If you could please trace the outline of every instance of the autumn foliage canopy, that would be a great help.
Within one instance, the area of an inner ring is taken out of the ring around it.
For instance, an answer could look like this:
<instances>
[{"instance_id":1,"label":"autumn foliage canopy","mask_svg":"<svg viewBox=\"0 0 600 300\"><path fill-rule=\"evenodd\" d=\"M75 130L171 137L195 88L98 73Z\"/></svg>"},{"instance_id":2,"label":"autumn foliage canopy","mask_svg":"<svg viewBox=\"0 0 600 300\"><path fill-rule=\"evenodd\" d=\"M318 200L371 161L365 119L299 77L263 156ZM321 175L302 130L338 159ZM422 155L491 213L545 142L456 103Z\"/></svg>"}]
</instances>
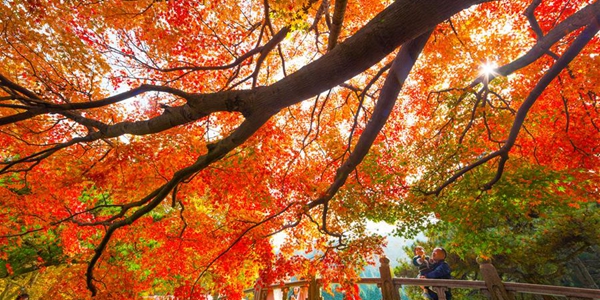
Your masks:
<instances>
[{"instance_id":1,"label":"autumn foliage canopy","mask_svg":"<svg viewBox=\"0 0 600 300\"><path fill-rule=\"evenodd\" d=\"M273 283L295 276L318 276L327 281L352 281L364 265L374 262L386 240L366 228L369 221L396 224L398 235L410 235L433 220L476 230L481 223L507 214L534 215L539 206L574 208L599 201L600 137L600 2L588 0L419 0L375 1L371 0L159 1L106 1L4 0L0 5L0 255L2 277L64 265L48 298L130 298L153 294L195 297L211 294L238 296L257 281ZM482 254L495 251L482 246L477 248Z\"/></svg>"}]
</instances>

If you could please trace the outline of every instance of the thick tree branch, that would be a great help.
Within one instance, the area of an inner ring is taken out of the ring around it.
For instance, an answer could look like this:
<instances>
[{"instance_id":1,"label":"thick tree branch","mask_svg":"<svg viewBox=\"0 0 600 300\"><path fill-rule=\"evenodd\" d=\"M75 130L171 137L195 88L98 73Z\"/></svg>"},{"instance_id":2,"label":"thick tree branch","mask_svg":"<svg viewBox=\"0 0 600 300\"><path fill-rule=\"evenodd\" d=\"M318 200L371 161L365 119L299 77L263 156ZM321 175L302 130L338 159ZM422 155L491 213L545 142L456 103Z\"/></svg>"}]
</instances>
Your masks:
<instances>
[{"instance_id":1,"label":"thick tree branch","mask_svg":"<svg viewBox=\"0 0 600 300\"><path fill-rule=\"evenodd\" d=\"M31 91L15 83L7 78L1 74L0 75L0 85L9 89L13 91L15 91L33 100L41 100L38 95Z\"/></svg>"},{"instance_id":2,"label":"thick tree branch","mask_svg":"<svg viewBox=\"0 0 600 300\"><path fill-rule=\"evenodd\" d=\"M262 49L259 54L261 54L257 60L255 70L252 74L253 79L252 88L255 88L257 83L258 78L258 74L260 70L262 64L266 58L269 53L283 40L289 31L289 27L284 27L276 34L273 37Z\"/></svg>"},{"instance_id":3,"label":"thick tree branch","mask_svg":"<svg viewBox=\"0 0 600 300\"><path fill-rule=\"evenodd\" d=\"M328 51L331 51L336 45L342 28L347 4L347 0L336 0L334 8L334 14L333 14L328 43Z\"/></svg>"},{"instance_id":4,"label":"thick tree branch","mask_svg":"<svg viewBox=\"0 0 600 300\"><path fill-rule=\"evenodd\" d=\"M167 93L187 99L195 99L197 96L182 91L177 89L166 86L150 85L145 84L138 87L122 93L103 99L89 102L77 103L70 103L58 104L42 101L41 100L31 104L34 107L25 112L5 117L0 118L0 126L18 122L43 114L54 113L60 113L61 111L93 109L103 107L136 97L141 94L149 92L162 92Z\"/></svg>"},{"instance_id":5,"label":"thick tree branch","mask_svg":"<svg viewBox=\"0 0 600 300\"><path fill-rule=\"evenodd\" d=\"M535 9L540 5L542 1L540 0L533 0L531 4L526 9L524 14L527 18L529 22L531 28L534 32L536 35L537 40L541 39L544 35L535 16Z\"/></svg>"},{"instance_id":6,"label":"thick tree branch","mask_svg":"<svg viewBox=\"0 0 600 300\"><path fill-rule=\"evenodd\" d=\"M364 158L368 152L378 134L386 123L396 102L399 93L404 83L428 39L432 31L430 31L407 43L402 48L394 61L381 91L379 98L369 122L359 139L353 151L348 159L343 165L338 168L334 182L331 184L324 196L309 203L307 207L312 208L329 202L345 182L348 176Z\"/></svg>"}]
</instances>

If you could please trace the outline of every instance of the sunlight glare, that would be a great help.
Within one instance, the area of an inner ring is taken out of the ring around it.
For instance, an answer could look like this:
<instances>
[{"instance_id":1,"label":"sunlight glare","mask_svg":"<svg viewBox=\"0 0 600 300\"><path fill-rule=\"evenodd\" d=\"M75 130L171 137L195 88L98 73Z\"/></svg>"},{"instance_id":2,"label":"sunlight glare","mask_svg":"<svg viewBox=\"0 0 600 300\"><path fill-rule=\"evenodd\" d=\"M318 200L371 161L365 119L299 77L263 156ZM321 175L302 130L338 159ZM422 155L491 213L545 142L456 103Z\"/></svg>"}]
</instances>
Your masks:
<instances>
[{"instance_id":1,"label":"sunlight glare","mask_svg":"<svg viewBox=\"0 0 600 300\"><path fill-rule=\"evenodd\" d=\"M490 62L486 62L480 67L481 71L480 70L481 75L485 75L486 77L492 75L496 76L494 75L498 74L496 72L497 67L496 63Z\"/></svg>"}]
</instances>

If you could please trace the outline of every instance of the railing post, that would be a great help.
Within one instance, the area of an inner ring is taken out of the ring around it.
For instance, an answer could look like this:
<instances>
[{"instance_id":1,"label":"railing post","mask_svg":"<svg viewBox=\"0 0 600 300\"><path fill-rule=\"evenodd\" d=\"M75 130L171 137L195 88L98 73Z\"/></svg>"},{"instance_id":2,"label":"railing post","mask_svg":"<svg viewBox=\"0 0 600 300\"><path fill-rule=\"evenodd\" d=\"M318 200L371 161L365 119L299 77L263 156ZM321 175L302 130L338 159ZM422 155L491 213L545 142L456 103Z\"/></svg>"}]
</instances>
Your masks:
<instances>
[{"instance_id":1,"label":"railing post","mask_svg":"<svg viewBox=\"0 0 600 300\"><path fill-rule=\"evenodd\" d=\"M448 288L446 287L440 287L432 286L430 289L438 295L438 299L441 300L447 300L446 293L447 290L448 292Z\"/></svg>"},{"instance_id":2,"label":"railing post","mask_svg":"<svg viewBox=\"0 0 600 300\"><path fill-rule=\"evenodd\" d=\"M380 286L382 294L382 300L400 300L400 295L399 290L395 287L393 283L391 271L389 263L391 261L386 257L384 256L380 258L381 267L379 268L380 272L381 281Z\"/></svg>"},{"instance_id":3,"label":"railing post","mask_svg":"<svg viewBox=\"0 0 600 300\"><path fill-rule=\"evenodd\" d=\"M266 297L267 291L261 288L259 288L254 290L254 300L262 300L266 299Z\"/></svg>"},{"instance_id":4,"label":"railing post","mask_svg":"<svg viewBox=\"0 0 600 300\"><path fill-rule=\"evenodd\" d=\"M281 290L282 292L282 300L287 300L288 294L290 289L288 288L290 287L285 286L284 287L283 286Z\"/></svg>"},{"instance_id":5,"label":"railing post","mask_svg":"<svg viewBox=\"0 0 600 300\"><path fill-rule=\"evenodd\" d=\"M480 267L480 272L489 292L491 299L496 300L514 300L513 296L507 292L503 283L497 272L496 268L492 265L490 260L478 258L478 262Z\"/></svg>"},{"instance_id":6,"label":"railing post","mask_svg":"<svg viewBox=\"0 0 600 300\"><path fill-rule=\"evenodd\" d=\"M308 300L322 300L320 293L320 288L319 283L318 283L316 278L313 276L310 281L309 285L308 294Z\"/></svg>"}]
</instances>

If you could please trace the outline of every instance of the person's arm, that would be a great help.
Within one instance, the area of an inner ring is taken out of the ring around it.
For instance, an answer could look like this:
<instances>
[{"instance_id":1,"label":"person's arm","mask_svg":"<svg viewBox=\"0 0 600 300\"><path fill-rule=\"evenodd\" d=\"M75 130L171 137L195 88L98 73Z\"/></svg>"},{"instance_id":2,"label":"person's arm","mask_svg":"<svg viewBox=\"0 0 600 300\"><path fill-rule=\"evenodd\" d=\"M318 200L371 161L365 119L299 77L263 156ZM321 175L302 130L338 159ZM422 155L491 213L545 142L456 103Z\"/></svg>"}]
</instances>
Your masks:
<instances>
[{"instance_id":1,"label":"person's arm","mask_svg":"<svg viewBox=\"0 0 600 300\"><path fill-rule=\"evenodd\" d=\"M420 256L414 256L412 260L413 264L413 265L418 267L422 265L423 264L418 262L418 261L420 258Z\"/></svg>"},{"instance_id":2,"label":"person's arm","mask_svg":"<svg viewBox=\"0 0 600 300\"><path fill-rule=\"evenodd\" d=\"M448 264L446 263L441 263L432 270L431 271L424 274L425 278L437 279L446 277L447 278L451 277L450 276L451 271Z\"/></svg>"}]
</instances>

